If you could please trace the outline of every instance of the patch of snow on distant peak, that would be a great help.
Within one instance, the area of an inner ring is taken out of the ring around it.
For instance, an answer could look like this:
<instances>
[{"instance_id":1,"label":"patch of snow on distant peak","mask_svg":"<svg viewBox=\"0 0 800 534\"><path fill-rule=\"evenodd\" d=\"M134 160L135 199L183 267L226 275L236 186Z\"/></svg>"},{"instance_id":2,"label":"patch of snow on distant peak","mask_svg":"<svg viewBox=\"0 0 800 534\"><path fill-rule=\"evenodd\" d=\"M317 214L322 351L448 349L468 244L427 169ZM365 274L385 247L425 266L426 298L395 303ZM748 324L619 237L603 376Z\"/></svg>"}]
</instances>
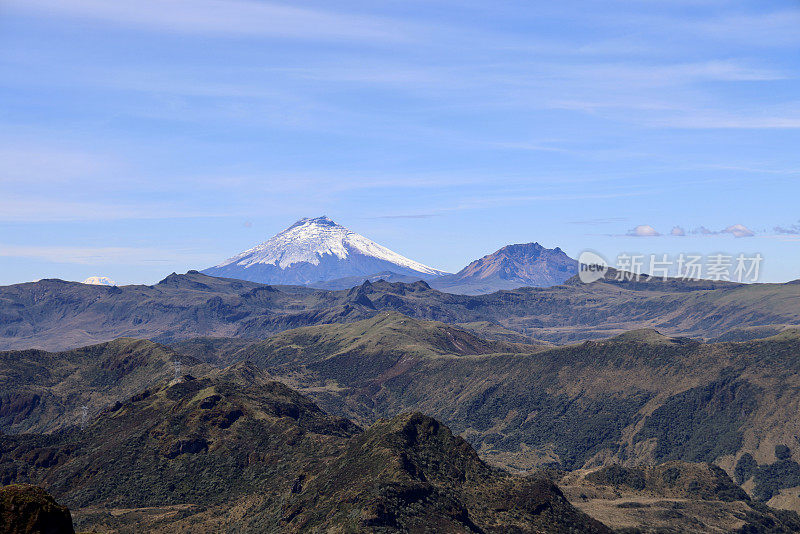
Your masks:
<instances>
[{"instance_id":1,"label":"patch of snow on distant peak","mask_svg":"<svg viewBox=\"0 0 800 534\"><path fill-rule=\"evenodd\" d=\"M94 285L117 286L116 282L110 278L105 276L91 276L83 281L84 284Z\"/></svg>"}]
</instances>

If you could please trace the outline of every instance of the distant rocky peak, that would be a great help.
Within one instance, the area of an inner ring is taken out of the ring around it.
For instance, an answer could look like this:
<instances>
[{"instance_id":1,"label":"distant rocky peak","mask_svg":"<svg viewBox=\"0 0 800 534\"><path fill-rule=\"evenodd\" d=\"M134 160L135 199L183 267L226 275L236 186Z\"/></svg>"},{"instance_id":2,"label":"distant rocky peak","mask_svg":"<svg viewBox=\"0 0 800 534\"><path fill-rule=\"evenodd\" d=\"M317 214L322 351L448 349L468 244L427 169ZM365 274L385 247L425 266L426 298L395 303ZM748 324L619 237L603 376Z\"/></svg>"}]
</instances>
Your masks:
<instances>
[{"instance_id":1,"label":"distant rocky peak","mask_svg":"<svg viewBox=\"0 0 800 534\"><path fill-rule=\"evenodd\" d=\"M524 286L536 286L543 287L561 284L577 273L577 261L569 257L558 247L550 250L537 242L506 245L495 252L474 261L454 275L437 280L433 280L431 286L446 291L479 294L504 289L512 289Z\"/></svg>"}]
</instances>

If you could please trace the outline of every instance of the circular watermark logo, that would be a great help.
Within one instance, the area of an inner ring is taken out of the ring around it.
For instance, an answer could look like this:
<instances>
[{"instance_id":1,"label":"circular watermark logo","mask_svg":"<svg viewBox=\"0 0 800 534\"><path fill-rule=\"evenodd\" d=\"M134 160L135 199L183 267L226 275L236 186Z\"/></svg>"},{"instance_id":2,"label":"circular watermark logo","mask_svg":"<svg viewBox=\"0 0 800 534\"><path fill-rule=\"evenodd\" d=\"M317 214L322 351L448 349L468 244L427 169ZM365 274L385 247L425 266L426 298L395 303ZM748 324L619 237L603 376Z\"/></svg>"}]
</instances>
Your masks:
<instances>
[{"instance_id":1,"label":"circular watermark logo","mask_svg":"<svg viewBox=\"0 0 800 534\"><path fill-rule=\"evenodd\" d=\"M583 251L578 258L578 275L581 282L589 284L604 277L609 268L608 264L604 258L595 252L589 251Z\"/></svg>"}]
</instances>

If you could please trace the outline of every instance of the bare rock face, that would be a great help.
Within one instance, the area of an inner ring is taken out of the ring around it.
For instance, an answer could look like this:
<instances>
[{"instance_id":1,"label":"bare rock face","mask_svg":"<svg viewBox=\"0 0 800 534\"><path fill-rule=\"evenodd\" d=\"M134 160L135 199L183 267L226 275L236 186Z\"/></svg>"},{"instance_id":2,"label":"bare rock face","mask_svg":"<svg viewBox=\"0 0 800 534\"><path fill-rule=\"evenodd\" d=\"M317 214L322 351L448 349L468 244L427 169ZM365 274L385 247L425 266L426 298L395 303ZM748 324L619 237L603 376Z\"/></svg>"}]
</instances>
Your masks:
<instances>
[{"instance_id":1,"label":"bare rock face","mask_svg":"<svg viewBox=\"0 0 800 534\"><path fill-rule=\"evenodd\" d=\"M0 532L7 534L74 534L71 515L69 509L56 503L52 496L39 487L25 484L16 484L0 488Z\"/></svg>"},{"instance_id":2,"label":"bare rock face","mask_svg":"<svg viewBox=\"0 0 800 534\"><path fill-rule=\"evenodd\" d=\"M577 273L577 261L571 258L559 248L549 249L537 243L508 245L491 254L474 261L456 274L442 277L431 281L431 287L452 293L473 294L490 293L499 290L508 290L525 286L546 287L562 284Z\"/></svg>"}]
</instances>

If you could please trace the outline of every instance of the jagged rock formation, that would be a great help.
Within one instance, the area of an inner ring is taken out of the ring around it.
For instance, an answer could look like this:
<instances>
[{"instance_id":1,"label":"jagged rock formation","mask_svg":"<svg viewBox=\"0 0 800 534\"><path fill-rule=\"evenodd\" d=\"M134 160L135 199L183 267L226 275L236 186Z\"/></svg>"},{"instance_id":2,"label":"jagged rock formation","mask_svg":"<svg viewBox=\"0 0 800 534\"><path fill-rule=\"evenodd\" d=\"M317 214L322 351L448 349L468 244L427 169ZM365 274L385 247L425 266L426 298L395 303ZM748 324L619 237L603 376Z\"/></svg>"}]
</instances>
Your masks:
<instances>
[{"instance_id":1,"label":"jagged rock formation","mask_svg":"<svg viewBox=\"0 0 800 534\"><path fill-rule=\"evenodd\" d=\"M437 289L448 292L462 294L485 294L500 290L508 290L523 287L547 287L561 284L577 274L578 263L563 252L560 248L548 249L537 243L508 245L491 254L474 261L457 273L431 280L430 285Z\"/></svg>"},{"instance_id":2,"label":"jagged rock formation","mask_svg":"<svg viewBox=\"0 0 800 534\"><path fill-rule=\"evenodd\" d=\"M69 509L60 505L43 489L36 486L25 484L14 484L0 488L0 531L4 534L74 534L71 515Z\"/></svg>"}]
</instances>

